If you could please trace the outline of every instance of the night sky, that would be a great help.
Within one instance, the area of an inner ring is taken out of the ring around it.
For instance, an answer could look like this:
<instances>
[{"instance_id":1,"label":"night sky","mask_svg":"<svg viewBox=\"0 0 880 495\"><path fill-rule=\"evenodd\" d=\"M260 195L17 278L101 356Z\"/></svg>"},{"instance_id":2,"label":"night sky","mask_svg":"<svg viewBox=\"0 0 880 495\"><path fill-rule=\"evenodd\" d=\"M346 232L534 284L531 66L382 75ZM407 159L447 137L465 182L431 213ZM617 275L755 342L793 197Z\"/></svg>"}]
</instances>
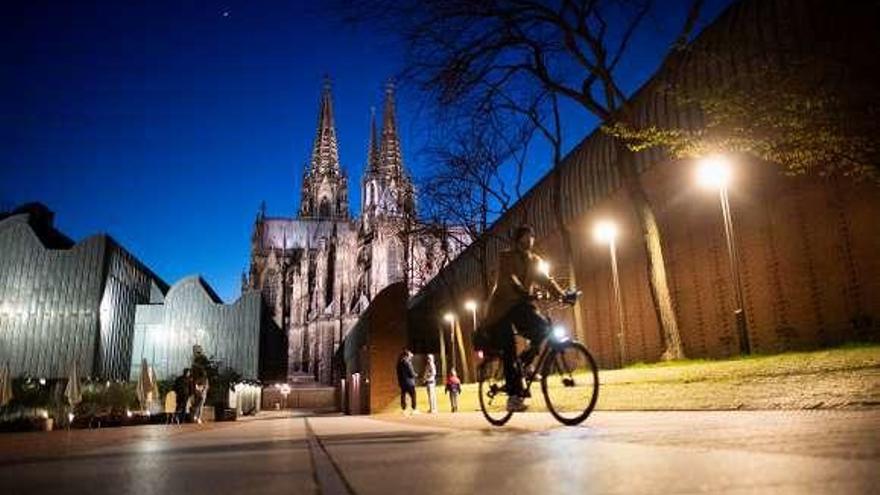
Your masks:
<instances>
[{"instance_id":1,"label":"night sky","mask_svg":"<svg viewBox=\"0 0 880 495\"><path fill-rule=\"evenodd\" d=\"M56 212L56 226L76 240L98 232L108 232L170 284L188 274L201 273L226 301L237 296L241 272L247 267L252 222L262 199L267 202L269 215L293 215L298 207L301 176L314 138L322 75L331 75L341 160L348 174L353 214L358 214L360 177L366 157L370 106L381 108L382 84L401 69L402 51L396 42L371 30L348 27L329 12L308 11L292 2L91 2L87 3L22 1L16 5L5 2L0 29L0 208L39 200ZM685 0L662 1L620 73L626 90L636 89L654 70L682 16ZM427 171L423 137L432 123L416 91L402 87L398 105L405 163L418 179ZM595 120L570 106L564 112L569 147L595 126ZM533 147L529 184L546 171L546 148ZM703 20L714 18L728 0L709 1Z\"/></svg>"}]
</instances>

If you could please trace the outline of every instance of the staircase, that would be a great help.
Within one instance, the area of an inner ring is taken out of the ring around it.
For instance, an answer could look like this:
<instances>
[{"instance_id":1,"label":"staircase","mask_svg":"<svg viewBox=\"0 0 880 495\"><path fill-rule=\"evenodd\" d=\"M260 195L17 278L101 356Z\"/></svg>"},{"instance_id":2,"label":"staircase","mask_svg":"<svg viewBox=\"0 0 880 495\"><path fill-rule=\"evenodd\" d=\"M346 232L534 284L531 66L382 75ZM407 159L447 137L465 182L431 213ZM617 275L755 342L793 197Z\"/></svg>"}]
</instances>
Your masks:
<instances>
[{"instance_id":1,"label":"staircase","mask_svg":"<svg viewBox=\"0 0 880 495\"><path fill-rule=\"evenodd\" d=\"M323 385L317 382L312 374L301 372L295 372L288 376L289 393L285 399L279 388L273 385L265 387L263 391L263 410L274 410L277 404L279 408L306 411L329 412L338 410L337 391L335 387Z\"/></svg>"}]
</instances>

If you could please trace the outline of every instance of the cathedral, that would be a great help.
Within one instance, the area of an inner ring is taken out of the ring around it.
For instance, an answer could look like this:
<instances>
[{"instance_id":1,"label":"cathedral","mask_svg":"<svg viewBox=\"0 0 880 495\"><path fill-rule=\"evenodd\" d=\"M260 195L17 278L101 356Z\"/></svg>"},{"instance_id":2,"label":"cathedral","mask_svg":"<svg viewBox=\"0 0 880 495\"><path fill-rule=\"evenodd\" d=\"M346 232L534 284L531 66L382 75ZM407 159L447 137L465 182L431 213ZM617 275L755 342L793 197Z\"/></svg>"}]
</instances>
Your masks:
<instances>
[{"instance_id":1,"label":"cathedral","mask_svg":"<svg viewBox=\"0 0 880 495\"><path fill-rule=\"evenodd\" d=\"M352 217L348 196L348 178L340 164L330 84L325 81L320 100L316 135L309 165L304 172L299 210L295 217L269 217L262 206L253 225L249 272L243 277L242 288L261 291L270 316L287 337L288 381L300 376L313 376L318 382L328 384L332 381L332 358L340 343L376 294L391 283L406 282L411 295L433 277L445 261L454 257L460 246L450 241L445 229L440 234L417 223L414 186L404 166L397 124L393 84L389 83L385 90L381 130L377 132L375 112L371 116L369 141L361 183L361 218Z\"/></svg>"}]
</instances>

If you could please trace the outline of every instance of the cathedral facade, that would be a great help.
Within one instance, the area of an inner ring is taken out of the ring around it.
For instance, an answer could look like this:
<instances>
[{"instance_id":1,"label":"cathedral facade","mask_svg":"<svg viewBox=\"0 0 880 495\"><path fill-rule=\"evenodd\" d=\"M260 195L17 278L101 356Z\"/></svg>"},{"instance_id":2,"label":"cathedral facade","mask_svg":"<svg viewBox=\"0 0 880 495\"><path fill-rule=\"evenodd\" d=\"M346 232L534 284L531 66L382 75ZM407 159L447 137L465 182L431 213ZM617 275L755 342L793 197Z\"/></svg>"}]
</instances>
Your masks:
<instances>
[{"instance_id":1,"label":"cathedral facade","mask_svg":"<svg viewBox=\"0 0 880 495\"><path fill-rule=\"evenodd\" d=\"M381 129L377 131L375 113L371 117L369 142L364 173L361 182L361 214L360 218L351 216L348 195L348 179L340 164L330 85L325 83L321 96L316 136L309 164L304 172L299 210L295 217L269 217L263 206L255 219L251 242L250 268L243 281L243 289L255 289L261 292L270 316L287 335L288 379L306 375L328 385L332 379L332 358L340 343L376 294L392 283L406 282L411 294L434 276L444 261L453 258L456 243L449 242L446 233L428 235L417 223L414 186L404 166L397 124L393 85L389 84L385 92Z\"/></svg>"}]
</instances>

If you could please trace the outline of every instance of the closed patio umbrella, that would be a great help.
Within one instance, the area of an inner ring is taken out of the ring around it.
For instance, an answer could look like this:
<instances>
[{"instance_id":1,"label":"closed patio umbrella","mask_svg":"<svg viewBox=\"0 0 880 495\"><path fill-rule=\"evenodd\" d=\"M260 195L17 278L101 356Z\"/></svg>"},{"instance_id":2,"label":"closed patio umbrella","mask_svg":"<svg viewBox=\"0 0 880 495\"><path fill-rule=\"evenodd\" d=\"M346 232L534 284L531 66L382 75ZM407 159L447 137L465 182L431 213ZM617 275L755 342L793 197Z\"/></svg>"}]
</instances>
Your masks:
<instances>
[{"instance_id":1,"label":"closed patio umbrella","mask_svg":"<svg viewBox=\"0 0 880 495\"><path fill-rule=\"evenodd\" d=\"M8 364L6 362L1 370L0 368L0 408L6 405L13 399L12 388L12 379Z\"/></svg>"},{"instance_id":2,"label":"closed patio umbrella","mask_svg":"<svg viewBox=\"0 0 880 495\"><path fill-rule=\"evenodd\" d=\"M154 383L147 360L142 358L141 368L137 385L137 394L141 410L149 410L149 403L152 398L154 387Z\"/></svg>"},{"instance_id":3,"label":"closed patio umbrella","mask_svg":"<svg viewBox=\"0 0 880 495\"><path fill-rule=\"evenodd\" d=\"M65 396L70 406L74 407L82 401L82 396L78 373L77 364L76 360L73 360L70 367L67 384L65 390Z\"/></svg>"},{"instance_id":4,"label":"closed patio umbrella","mask_svg":"<svg viewBox=\"0 0 880 495\"><path fill-rule=\"evenodd\" d=\"M152 400L161 404L161 397L160 393L158 380L155 373L155 367L151 366L149 368L149 373L152 386L151 391Z\"/></svg>"}]
</instances>

